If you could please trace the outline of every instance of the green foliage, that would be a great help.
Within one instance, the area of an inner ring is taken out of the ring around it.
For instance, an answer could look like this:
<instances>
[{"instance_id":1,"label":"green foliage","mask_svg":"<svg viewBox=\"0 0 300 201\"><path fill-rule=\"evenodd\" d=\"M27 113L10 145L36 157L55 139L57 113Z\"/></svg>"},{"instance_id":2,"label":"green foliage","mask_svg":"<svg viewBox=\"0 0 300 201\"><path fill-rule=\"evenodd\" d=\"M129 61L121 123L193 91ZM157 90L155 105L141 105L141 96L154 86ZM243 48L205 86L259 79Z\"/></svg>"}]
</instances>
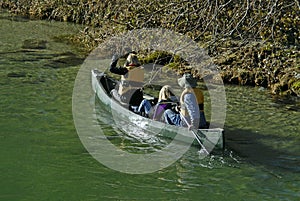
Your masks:
<instances>
[{"instance_id":1,"label":"green foliage","mask_svg":"<svg viewBox=\"0 0 300 201\"><path fill-rule=\"evenodd\" d=\"M298 81L294 82L291 88L294 93L298 96L300 96L300 81L298 78Z\"/></svg>"},{"instance_id":2,"label":"green foliage","mask_svg":"<svg viewBox=\"0 0 300 201\"><path fill-rule=\"evenodd\" d=\"M140 59L142 63L153 63L162 65L166 65L174 63L181 63L185 62L177 55L174 55L168 52L164 51L152 51L150 52L145 52L143 57Z\"/></svg>"}]
</instances>

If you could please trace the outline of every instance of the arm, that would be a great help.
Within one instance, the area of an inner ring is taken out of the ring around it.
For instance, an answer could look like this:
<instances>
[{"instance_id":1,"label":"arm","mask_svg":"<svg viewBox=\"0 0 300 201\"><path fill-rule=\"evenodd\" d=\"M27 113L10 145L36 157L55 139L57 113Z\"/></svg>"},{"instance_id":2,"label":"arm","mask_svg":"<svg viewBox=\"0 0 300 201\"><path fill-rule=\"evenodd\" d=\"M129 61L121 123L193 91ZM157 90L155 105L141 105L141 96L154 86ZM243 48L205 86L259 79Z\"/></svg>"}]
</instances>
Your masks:
<instances>
[{"instance_id":1,"label":"arm","mask_svg":"<svg viewBox=\"0 0 300 201\"><path fill-rule=\"evenodd\" d=\"M186 109L188 112L190 117L191 123L191 125L195 127L195 128L199 128L197 127L199 126L194 124L199 123L200 113L199 108L197 103L196 98L194 94L189 93L184 95L184 101Z\"/></svg>"},{"instance_id":2,"label":"arm","mask_svg":"<svg viewBox=\"0 0 300 201\"><path fill-rule=\"evenodd\" d=\"M128 71L128 69L124 67L117 67L118 59L117 55L114 55L112 58L112 60L110 66L110 70L109 68L110 72L111 72L115 74L121 75L125 75Z\"/></svg>"}]
</instances>

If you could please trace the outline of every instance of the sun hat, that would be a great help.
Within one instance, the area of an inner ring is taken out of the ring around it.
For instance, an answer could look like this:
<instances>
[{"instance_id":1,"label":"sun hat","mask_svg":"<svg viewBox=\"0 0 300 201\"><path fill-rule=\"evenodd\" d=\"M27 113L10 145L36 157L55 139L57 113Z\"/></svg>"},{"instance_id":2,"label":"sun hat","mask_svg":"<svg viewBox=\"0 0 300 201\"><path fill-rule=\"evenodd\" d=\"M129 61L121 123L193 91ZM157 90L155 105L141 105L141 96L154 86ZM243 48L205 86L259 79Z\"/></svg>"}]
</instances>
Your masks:
<instances>
[{"instance_id":1,"label":"sun hat","mask_svg":"<svg viewBox=\"0 0 300 201\"><path fill-rule=\"evenodd\" d=\"M187 88L193 88L197 86L197 82L196 79L193 78L191 74L185 74L180 78L178 79L178 83L180 87Z\"/></svg>"},{"instance_id":2,"label":"sun hat","mask_svg":"<svg viewBox=\"0 0 300 201\"><path fill-rule=\"evenodd\" d=\"M132 53L131 52L128 56L124 65L126 67L137 67L141 65L138 59L136 54Z\"/></svg>"}]
</instances>

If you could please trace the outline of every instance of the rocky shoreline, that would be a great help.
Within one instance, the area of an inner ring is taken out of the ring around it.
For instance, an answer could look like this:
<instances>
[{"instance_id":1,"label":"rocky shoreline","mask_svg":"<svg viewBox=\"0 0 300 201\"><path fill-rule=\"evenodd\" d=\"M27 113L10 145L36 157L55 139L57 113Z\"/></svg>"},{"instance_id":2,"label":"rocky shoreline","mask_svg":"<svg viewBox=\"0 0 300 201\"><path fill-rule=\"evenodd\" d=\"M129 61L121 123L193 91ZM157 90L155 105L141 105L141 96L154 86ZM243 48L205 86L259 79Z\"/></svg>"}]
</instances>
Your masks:
<instances>
[{"instance_id":1,"label":"rocky shoreline","mask_svg":"<svg viewBox=\"0 0 300 201\"><path fill-rule=\"evenodd\" d=\"M174 1L167 1L163 2L144 0L136 2L125 0L116 1L114 5L110 0L101 1L91 0L70 1L62 0L47 1L37 0L28 2L20 1L5 0L0 3L0 8L8 9L11 13L36 19L52 19L62 21L66 21L83 24L86 28L79 34L68 39L85 46L87 53L106 39L121 32L139 28L159 27L173 30L188 35L209 51L210 55L219 69L224 82L232 84L258 86L270 89L271 94L300 96L300 67L299 63L300 53L300 39L298 27L300 27L299 2L292 0L264 1L252 1L250 5L243 0L238 5L219 0L218 5L208 1L201 3L192 0L188 2ZM194 74L201 79L202 75Z\"/></svg>"}]
</instances>

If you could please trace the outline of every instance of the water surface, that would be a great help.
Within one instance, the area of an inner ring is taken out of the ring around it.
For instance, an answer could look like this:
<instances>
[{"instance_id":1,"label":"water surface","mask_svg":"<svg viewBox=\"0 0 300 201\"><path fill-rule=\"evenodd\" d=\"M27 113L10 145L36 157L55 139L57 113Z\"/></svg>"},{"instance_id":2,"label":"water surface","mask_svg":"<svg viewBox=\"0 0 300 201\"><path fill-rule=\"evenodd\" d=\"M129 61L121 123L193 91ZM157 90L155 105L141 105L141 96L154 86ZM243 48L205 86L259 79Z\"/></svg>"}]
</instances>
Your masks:
<instances>
[{"instance_id":1,"label":"water surface","mask_svg":"<svg viewBox=\"0 0 300 201\"><path fill-rule=\"evenodd\" d=\"M72 114L72 92L75 78L84 57L79 53L77 48L55 39L60 36L78 32L81 28L72 24L43 21L30 21L25 19L12 17L5 12L1 12L0 23L0 103L1 107L0 158L0 200L7 200L258 200L298 200L300 196L300 132L299 121L300 117L299 102L297 98L290 99L274 98L267 91L256 88L233 86L226 86L227 106L227 113L225 129L226 135L226 149L224 154L212 155L200 161L198 152L199 147L191 147L185 155L170 167L151 174L135 175L120 173L105 167L90 156L80 141L75 129ZM98 120L94 123L101 126L108 136L113 136L116 144L123 142L124 148L132 151L154 150L163 146L164 142L154 141L147 143L115 131L113 124L106 124L108 115L98 115ZM46 46L38 49L28 49L23 46L27 41L46 41ZM101 114L102 108L97 106L95 113ZM205 90L206 102L210 102L208 94ZM209 118L209 103L205 109Z\"/></svg>"}]
</instances>

